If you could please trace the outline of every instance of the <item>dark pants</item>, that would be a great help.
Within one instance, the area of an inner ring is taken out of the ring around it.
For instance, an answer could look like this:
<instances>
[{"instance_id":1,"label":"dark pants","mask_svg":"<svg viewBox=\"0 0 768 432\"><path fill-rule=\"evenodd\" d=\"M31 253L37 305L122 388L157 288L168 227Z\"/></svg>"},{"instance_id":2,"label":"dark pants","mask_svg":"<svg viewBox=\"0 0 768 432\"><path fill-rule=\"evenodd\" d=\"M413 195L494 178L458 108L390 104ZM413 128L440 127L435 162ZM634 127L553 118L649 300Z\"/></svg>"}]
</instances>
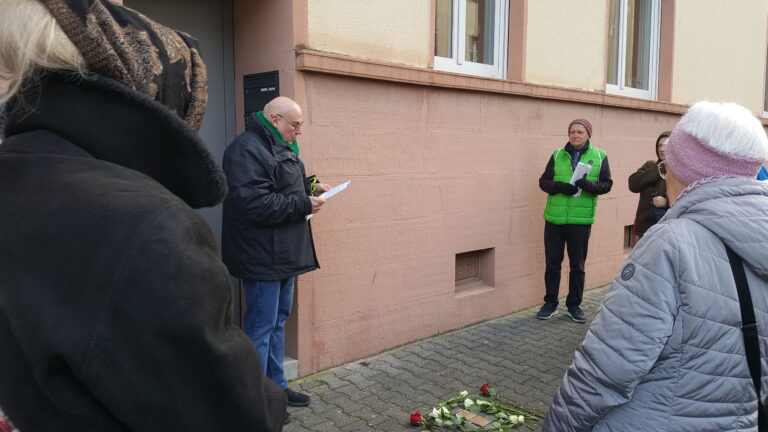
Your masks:
<instances>
[{"instance_id":1,"label":"dark pants","mask_svg":"<svg viewBox=\"0 0 768 432\"><path fill-rule=\"evenodd\" d=\"M589 237L591 232L591 225L577 225L571 224L557 225L546 221L544 234L545 252L546 263L545 278L546 294L543 301L557 305L561 274L561 266L564 256L564 247L567 246L570 266L569 281L569 291L566 301L566 307L579 306L582 300L584 287L585 275L584 267L587 254Z\"/></svg>"}]
</instances>

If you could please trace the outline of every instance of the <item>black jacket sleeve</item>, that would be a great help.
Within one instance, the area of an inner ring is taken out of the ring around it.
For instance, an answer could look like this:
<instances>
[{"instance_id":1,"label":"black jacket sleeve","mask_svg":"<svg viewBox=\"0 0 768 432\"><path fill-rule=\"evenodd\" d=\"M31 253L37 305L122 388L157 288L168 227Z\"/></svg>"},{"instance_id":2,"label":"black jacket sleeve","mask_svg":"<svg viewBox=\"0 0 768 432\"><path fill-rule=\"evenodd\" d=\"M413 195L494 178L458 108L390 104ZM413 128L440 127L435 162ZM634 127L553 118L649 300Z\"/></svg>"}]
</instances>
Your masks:
<instances>
[{"instance_id":1,"label":"black jacket sleeve","mask_svg":"<svg viewBox=\"0 0 768 432\"><path fill-rule=\"evenodd\" d=\"M596 195L600 195L608 193L612 187L612 182L610 169L607 155L602 161L599 176L597 181L585 181L582 188L587 192Z\"/></svg>"},{"instance_id":2,"label":"black jacket sleeve","mask_svg":"<svg viewBox=\"0 0 768 432\"><path fill-rule=\"evenodd\" d=\"M557 194L553 180L554 176L554 160L552 156L551 156L546 166L544 171L540 177L539 182L539 186L541 190L551 195Z\"/></svg>"},{"instance_id":3,"label":"black jacket sleeve","mask_svg":"<svg viewBox=\"0 0 768 432\"><path fill-rule=\"evenodd\" d=\"M275 157L258 147L259 143L232 143L237 146L225 161L225 169L229 190L228 198L235 214L241 215L251 222L262 225L277 225L302 219L312 211L311 199L304 193L283 194L276 191L279 179L274 177L277 170ZM300 175L300 179L306 191L305 179Z\"/></svg>"},{"instance_id":4,"label":"black jacket sleeve","mask_svg":"<svg viewBox=\"0 0 768 432\"><path fill-rule=\"evenodd\" d=\"M260 373L258 354L248 337L232 324L232 291L227 270L218 258L215 241L205 222L191 210L175 203L144 227L143 231L125 251L126 258L112 285L108 301L94 326L93 341L80 377L94 396L132 431L281 431L286 405L285 391Z\"/></svg>"}]
</instances>

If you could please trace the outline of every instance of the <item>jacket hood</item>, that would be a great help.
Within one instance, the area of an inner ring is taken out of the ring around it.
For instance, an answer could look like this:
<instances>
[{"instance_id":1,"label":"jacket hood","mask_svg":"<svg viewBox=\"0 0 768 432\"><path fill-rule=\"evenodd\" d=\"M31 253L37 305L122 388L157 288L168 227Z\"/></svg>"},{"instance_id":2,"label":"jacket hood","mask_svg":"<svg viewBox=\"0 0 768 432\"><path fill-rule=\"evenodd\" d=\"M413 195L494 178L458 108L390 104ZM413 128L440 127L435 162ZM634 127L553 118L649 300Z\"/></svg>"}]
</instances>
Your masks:
<instances>
[{"instance_id":1,"label":"jacket hood","mask_svg":"<svg viewBox=\"0 0 768 432\"><path fill-rule=\"evenodd\" d=\"M700 224L712 232L722 241L730 246L754 272L764 279L768 279L768 183L741 177L731 177L717 180L699 185L692 189L673 205L661 221L677 218L688 218Z\"/></svg>"},{"instance_id":2,"label":"jacket hood","mask_svg":"<svg viewBox=\"0 0 768 432\"><path fill-rule=\"evenodd\" d=\"M222 170L214 160L202 139L179 117L159 103L113 80L101 76L58 73L47 73L38 84L30 84L24 92L7 103L6 137L36 130L46 130L62 137L96 158L138 171L149 176L194 208L213 206L222 201L226 195L226 180Z\"/></svg>"}]
</instances>

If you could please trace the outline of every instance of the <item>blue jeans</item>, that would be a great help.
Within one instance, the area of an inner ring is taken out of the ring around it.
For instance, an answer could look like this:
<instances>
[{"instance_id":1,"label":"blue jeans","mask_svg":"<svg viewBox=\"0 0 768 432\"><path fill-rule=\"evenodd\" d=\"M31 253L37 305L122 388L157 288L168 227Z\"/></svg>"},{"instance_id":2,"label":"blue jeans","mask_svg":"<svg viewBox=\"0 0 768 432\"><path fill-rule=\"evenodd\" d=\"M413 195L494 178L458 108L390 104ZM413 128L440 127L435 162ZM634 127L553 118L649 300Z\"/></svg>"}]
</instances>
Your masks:
<instances>
[{"instance_id":1,"label":"blue jeans","mask_svg":"<svg viewBox=\"0 0 768 432\"><path fill-rule=\"evenodd\" d=\"M243 280L246 297L246 310L244 318L244 331L253 342L259 354L260 367L263 374L271 379L283 389L288 387L284 374L283 364L284 356L284 328L285 322L291 310L295 281L295 277L276 281L265 281Z\"/></svg>"}]
</instances>

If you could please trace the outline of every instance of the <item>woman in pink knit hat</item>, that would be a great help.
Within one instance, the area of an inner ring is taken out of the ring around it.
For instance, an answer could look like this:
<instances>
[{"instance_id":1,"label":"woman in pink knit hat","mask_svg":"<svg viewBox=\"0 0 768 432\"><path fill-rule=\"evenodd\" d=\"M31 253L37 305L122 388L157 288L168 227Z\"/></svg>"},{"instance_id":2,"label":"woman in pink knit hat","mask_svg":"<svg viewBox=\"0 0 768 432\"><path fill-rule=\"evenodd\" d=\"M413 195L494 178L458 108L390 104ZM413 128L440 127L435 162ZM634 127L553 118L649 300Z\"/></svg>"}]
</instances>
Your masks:
<instances>
[{"instance_id":1,"label":"woman in pink knit hat","mask_svg":"<svg viewBox=\"0 0 768 432\"><path fill-rule=\"evenodd\" d=\"M616 277L598 313L552 401L542 431L604 431L627 430L668 431L768 431L764 406L768 389L768 368L762 367L768 359L768 243L768 184L754 179L768 153L768 139L761 123L746 109L736 104L701 102L693 105L673 130L666 147L667 173L667 195L672 206L660 222L647 231Z\"/></svg>"}]
</instances>

